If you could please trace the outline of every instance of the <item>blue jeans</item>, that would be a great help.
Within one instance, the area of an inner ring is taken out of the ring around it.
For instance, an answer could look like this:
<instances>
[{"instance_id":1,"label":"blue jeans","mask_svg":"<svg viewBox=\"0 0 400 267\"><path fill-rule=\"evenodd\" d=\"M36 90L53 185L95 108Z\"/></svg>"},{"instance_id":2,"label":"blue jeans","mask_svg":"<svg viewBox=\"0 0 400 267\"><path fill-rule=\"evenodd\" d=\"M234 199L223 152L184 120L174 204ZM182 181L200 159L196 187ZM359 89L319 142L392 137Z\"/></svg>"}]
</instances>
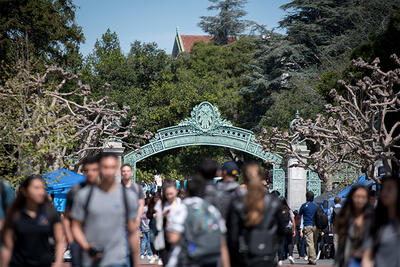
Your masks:
<instances>
[{"instance_id":1,"label":"blue jeans","mask_svg":"<svg viewBox=\"0 0 400 267\"><path fill-rule=\"evenodd\" d=\"M148 256L152 256L153 254L151 248L151 231L149 230L145 230L147 231L142 231L141 244L141 255L145 255L146 247L148 252L147 254Z\"/></svg>"}]
</instances>

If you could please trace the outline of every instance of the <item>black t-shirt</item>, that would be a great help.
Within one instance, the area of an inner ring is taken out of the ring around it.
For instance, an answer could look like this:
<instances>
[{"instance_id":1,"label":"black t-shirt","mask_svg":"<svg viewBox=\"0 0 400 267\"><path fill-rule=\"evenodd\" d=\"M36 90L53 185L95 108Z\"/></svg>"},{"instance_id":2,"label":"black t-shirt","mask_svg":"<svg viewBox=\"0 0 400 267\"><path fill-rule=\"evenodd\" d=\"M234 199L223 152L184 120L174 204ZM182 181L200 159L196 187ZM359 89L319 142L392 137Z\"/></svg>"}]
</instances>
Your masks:
<instances>
[{"instance_id":1,"label":"black t-shirt","mask_svg":"<svg viewBox=\"0 0 400 267\"><path fill-rule=\"evenodd\" d=\"M53 260L49 238L54 238L53 228L55 223L60 223L60 217L55 208L49 204L46 204L41 206L37 214L36 218L31 218L25 211L21 211L15 223L14 228L15 241L11 260L10 267L18 267L22 266L27 267L39 267L51 266Z\"/></svg>"}]
</instances>

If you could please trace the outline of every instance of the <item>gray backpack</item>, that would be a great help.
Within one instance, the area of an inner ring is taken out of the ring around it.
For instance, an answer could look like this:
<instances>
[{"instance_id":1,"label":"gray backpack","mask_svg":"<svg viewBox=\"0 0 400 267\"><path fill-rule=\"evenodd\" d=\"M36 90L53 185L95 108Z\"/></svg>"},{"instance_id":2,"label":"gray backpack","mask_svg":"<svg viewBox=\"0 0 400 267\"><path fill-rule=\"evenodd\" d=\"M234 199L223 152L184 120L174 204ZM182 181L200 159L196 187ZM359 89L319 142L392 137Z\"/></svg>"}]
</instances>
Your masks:
<instances>
[{"instance_id":1,"label":"gray backpack","mask_svg":"<svg viewBox=\"0 0 400 267\"><path fill-rule=\"evenodd\" d=\"M199 264L204 263L210 263L217 262L220 257L221 243L221 239L222 233L220 227L220 222L221 218L217 210L207 202L203 201L195 203L185 204L188 212L186 221L185 222L185 228L184 237L182 240L182 248L186 248L182 252L181 257L180 257L183 263L195 263Z\"/></svg>"}]
</instances>

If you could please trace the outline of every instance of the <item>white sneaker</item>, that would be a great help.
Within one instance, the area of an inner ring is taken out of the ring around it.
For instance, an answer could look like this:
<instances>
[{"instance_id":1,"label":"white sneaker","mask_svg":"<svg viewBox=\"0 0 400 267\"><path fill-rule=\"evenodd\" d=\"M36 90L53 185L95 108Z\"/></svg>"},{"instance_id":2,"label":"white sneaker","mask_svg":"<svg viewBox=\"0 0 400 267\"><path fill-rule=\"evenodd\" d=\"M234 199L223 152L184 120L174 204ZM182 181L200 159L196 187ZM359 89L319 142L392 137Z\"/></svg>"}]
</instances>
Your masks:
<instances>
[{"instance_id":1,"label":"white sneaker","mask_svg":"<svg viewBox=\"0 0 400 267\"><path fill-rule=\"evenodd\" d=\"M283 263L280 259L280 261L278 261L278 265L280 266L284 264Z\"/></svg>"},{"instance_id":2,"label":"white sneaker","mask_svg":"<svg viewBox=\"0 0 400 267\"><path fill-rule=\"evenodd\" d=\"M291 256L289 256L288 259L290 263L290 264L294 264L295 262L293 257Z\"/></svg>"},{"instance_id":3,"label":"white sneaker","mask_svg":"<svg viewBox=\"0 0 400 267\"><path fill-rule=\"evenodd\" d=\"M64 253L64 260L69 260L73 257L71 257L71 253L70 250L66 250Z\"/></svg>"},{"instance_id":4,"label":"white sneaker","mask_svg":"<svg viewBox=\"0 0 400 267\"><path fill-rule=\"evenodd\" d=\"M321 251L319 251L317 255L316 260L319 260L321 253Z\"/></svg>"},{"instance_id":5,"label":"white sneaker","mask_svg":"<svg viewBox=\"0 0 400 267\"><path fill-rule=\"evenodd\" d=\"M143 255L141 255L140 258L142 260L144 260L145 256Z\"/></svg>"},{"instance_id":6,"label":"white sneaker","mask_svg":"<svg viewBox=\"0 0 400 267\"><path fill-rule=\"evenodd\" d=\"M150 256L148 255L146 256L148 260L150 260L154 257L152 256Z\"/></svg>"},{"instance_id":7,"label":"white sneaker","mask_svg":"<svg viewBox=\"0 0 400 267\"><path fill-rule=\"evenodd\" d=\"M149 263L151 264L155 262L156 260L154 256L152 256Z\"/></svg>"},{"instance_id":8,"label":"white sneaker","mask_svg":"<svg viewBox=\"0 0 400 267\"><path fill-rule=\"evenodd\" d=\"M304 259L306 261L308 261L308 256L305 256Z\"/></svg>"},{"instance_id":9,"label":"white sneaker","mask_svg":"<svg viewBox=\"0 0 400 267\"><path fill-rule=\"evenodd\" d=\"M158 265L162 266L163 264L162 260L160 258L158 261Z\"/></svg>"}]
</instances>

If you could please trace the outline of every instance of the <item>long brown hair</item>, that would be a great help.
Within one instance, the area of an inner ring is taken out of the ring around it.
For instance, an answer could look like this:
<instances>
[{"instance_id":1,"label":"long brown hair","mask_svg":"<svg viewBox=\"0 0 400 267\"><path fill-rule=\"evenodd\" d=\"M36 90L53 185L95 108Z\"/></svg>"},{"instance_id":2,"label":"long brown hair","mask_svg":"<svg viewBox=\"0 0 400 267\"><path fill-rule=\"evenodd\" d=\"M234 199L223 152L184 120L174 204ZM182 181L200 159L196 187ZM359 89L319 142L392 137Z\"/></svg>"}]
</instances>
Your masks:
<instances>
[{"instance_id":1,"label":"long brown hair","mask_svg":"<svg viewBox=\"0 0 400 267\"><path fill-rule=\"evenodd\" d=\"M27 199L25 195L22 191L23 190L27 191L27 188L31 185L32 181L36 179L40 179L43 183L43 180L41 176L37 175L32 175L34 176L29 176L23 181L18 189L15 200L14 201L11 205L7 212L5 220L4 229L10 229L14 228L16 221L19 219L20 213L23 209L25 205ZM46 204L51 205L49 200L46 196L43 204ZM4 230L3 233L5 232Z\"/></svg>"},{"instance_id":2,"label":"long brown hair","mask_svg":"<svg viewBox=\"0 0 400 267\"><path fill-rule=\"evenodd\" d=\"M348 231L349 227L353 220L355 215L355 210L353 200L353 196L357 190L365 190L366 194L368 194L368 191L365 186L359 184L355 184L351 189L348 195L344 204L336 218L335 230L338 235L339 239L339 246L343 246L348 235ZM369 202L368 201L361 212L364 217L364 222L366 222L370 219L372 212Z\"/></svg>"},{"instance_id":3,"label":"long brown hair","mask_svg":"<svg viewBox=\"0 0 400 267\"><path fill-rule=\"evenodd\" d=\"M265 202L264 204L265 191L264 187L261 182L261 170L259 165L255 163L248 163L243 168L243 180L247 187L247 193L244 199L246 207L247 212L245 225L248 227L252 227L256 226L260 224L264 218L264 214Z\"/></svg>"}]
</instances>

